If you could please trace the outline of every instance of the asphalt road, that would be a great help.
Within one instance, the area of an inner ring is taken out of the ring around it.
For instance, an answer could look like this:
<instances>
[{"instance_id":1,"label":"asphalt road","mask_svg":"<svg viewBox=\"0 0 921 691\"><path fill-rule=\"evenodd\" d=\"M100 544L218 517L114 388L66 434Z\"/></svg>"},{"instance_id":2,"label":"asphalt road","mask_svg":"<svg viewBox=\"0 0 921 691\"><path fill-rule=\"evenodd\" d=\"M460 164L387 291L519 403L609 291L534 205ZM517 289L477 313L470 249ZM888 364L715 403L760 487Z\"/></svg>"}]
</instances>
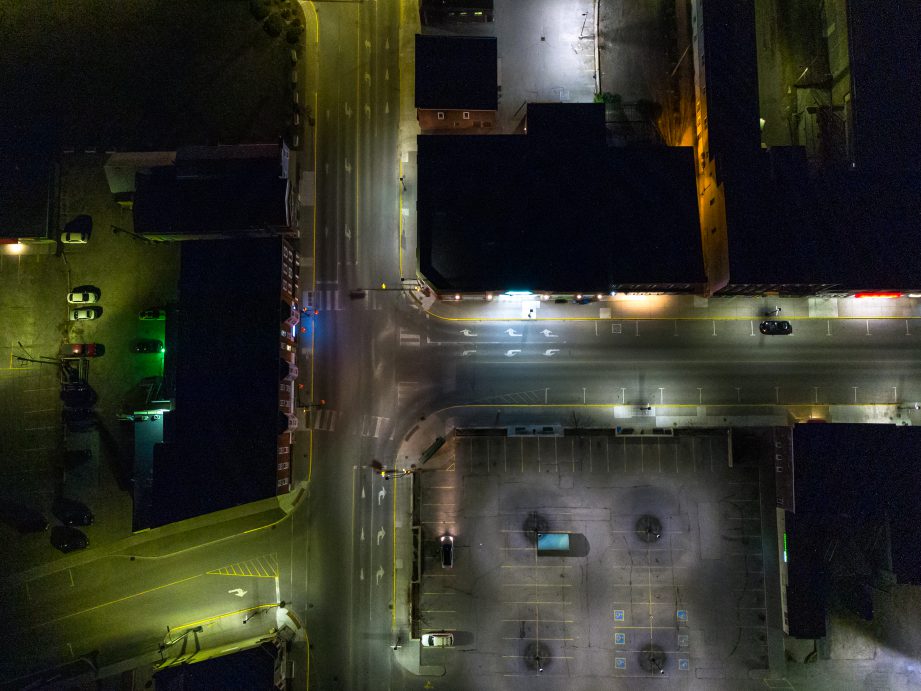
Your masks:
<instances>
[{"instance_id":1,"label":"asphalt road","mask_svg":"<svg viewBox=\"0 0 921 691\"><path fill-rule=\"evenodd\" d=\"M87 553L85 562L4 591L6 612L25 624L3 637L7 656L21 655L30 666L100 650L102 664L149 651L167 637L166 626L179 631L196 622L218 622L239 639L254 629L240 626L245 612L284 599L305 622L310 639L309 688L373 689L408 685L390 647L406 622L395 619L394 548L392 531L395 493L410 488L371 473L372 460L391 464L399 441L419 418L446 406L473 403L680 405L881 403L921 400L921 359L913 326L900 320L800 320L790 337L762 337L752 321L671 320L607 322L527 321L460 323L428 318L405 293L376 288L400 285L398 119L399 112L398 4L382 0L362 3L323 3L320 7L320 82L317 104L317 192L316 285L309 284L319 314L314 319L313 400L326 399L327 405L310 411L313 440L308 498L279 526L213 543L189 536L177 540L175 554L132 561L128 555ZM297 656L294 669L302 689L308 670ZM350 289L371 289L363 299L349 300ZM493 422L494 410L484 408L482 424ZM412 248L408 248L403 267L412 267Z\"/></svg>"}]
</instances>

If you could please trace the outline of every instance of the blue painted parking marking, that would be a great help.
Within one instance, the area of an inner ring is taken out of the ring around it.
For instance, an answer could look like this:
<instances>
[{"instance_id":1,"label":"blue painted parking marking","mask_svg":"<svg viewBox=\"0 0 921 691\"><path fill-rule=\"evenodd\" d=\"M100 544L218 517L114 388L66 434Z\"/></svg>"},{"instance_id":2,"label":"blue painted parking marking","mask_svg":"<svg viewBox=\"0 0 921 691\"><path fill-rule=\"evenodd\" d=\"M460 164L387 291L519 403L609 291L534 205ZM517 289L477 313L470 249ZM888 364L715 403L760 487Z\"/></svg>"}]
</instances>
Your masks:
<instances>
[{"instance_id":1,"label":"blue painted parking marking","mask_svg":"<svg viewBox=\"0 0 921 691\"><path fill-rule=\"evenodd\" d=\"M680 658L678 661L678 667L680 671L689 671L689 660L685 658Z\"/></svg>"},{"instance_id":2,"label":"blue painted parking marking","mask_svg":"<svg viewBox=\"0 0 921 691\"><path fill-rule=\"evenodd\" d=\"M625 633L615 633L615 645L626 645L626 637Z\"/></svg>"},{"instance_id":3,"label":"blue painted parking marking","mask_svg":"<svg viewBox=\"0 0 921 691\"><path fill-rule=\"evenodd\" d=\"M686 610L677 610L677 618L679 622L684 622L685 624L688 620L688 616Z\"/></svg>"},{"instance_id":4,"label":"blue painted parking marking","mask_svg":"<svg viewBox=\"0 0 921 691\"><path fill-rule=\"evenodd\" d=\"M620 657L615 657L615 669L626 669L626 658Z\"/></svg>"},{"instance_id":5,"label":"blue painted parking marking","mask_svg":"<svg viewBox=\"0 0 921 691\"><path fill-rule=\"evenodd\" d=\"M614 610L614 620L617 621L623 621L625 620L624 611L625 610Z\"/></svg>"}]
</instances>

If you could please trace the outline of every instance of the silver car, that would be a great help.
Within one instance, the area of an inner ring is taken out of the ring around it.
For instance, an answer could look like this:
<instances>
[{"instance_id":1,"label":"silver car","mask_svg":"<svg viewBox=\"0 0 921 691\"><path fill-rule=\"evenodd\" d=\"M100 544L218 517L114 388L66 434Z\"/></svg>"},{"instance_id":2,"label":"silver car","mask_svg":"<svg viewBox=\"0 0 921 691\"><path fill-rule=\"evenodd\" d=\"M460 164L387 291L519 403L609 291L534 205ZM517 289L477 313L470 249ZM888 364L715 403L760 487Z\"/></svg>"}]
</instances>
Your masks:
<instances>
[{"instance_id":1,"label":"silver car","mask_svg":"<svg viewBox=\"0 0 921 691\"><path fill-rule=\"evenodd\" d=\"M450 632L433 632L422 635L421 642L423 647L452 647L454 644L454 635Z\"/></svg>"},{"instance_id":2,"label":"silver car","mask_svg":"<svg viewBox=\"0 0 921 691\"><path fill-rule=\"evenodd\" d=\"M99 290L91 286L81 286L73 289L67 296L67 302L70 304L93 304L99 301L100 295Z\"/></svg>"},{"instance_id":3,"label":"silver car","mask_svg":"<svg viewBox=\"0 0 921 691\"><path fill-rule=\"evenodd\" d=\"M83 307L81 308L77 308L70 310L70 320L76 321L81 320L90 320L99 318L102 313L102 307Z\"/></svg>"}]
</instances>

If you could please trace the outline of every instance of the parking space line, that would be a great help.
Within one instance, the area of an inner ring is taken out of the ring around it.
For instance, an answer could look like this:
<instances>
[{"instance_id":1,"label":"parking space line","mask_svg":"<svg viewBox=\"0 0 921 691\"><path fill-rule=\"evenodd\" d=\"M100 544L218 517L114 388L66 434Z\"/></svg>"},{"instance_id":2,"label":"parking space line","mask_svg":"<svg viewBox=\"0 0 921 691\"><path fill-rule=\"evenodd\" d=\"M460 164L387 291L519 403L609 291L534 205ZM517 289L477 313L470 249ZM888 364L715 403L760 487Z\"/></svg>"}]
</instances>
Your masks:
<instances>
[{"instance_id":1,"label":"parking space line","mask_svg":"<svg viewBox=\"0 0 921 691\"><path fill-rule=\"evenodd\" d=\"M530 570L535 568L556 569L562 568L565 569L573 568L573 565L544 565L522 564L504 564L499 566L502 568L525 568Z\"/></svg>"},{"instance_id":2,"label":"parking space line","mask_svg":"<svg viewBox=\"0 0 921 691\"><path fill-rule=\"evenodd\" d=\"M572 602L566 601L552 601L533 600L529 601L500 601L501 604L510 605L557 605L568 606L572 604Z\"/></svg>"},{"instance_id":3,"label":"parking space line","mask_svg":"<svg viewBox=\"0 0 921 691\"><path fill-rule=\"evenodd\" d=\"M500 619L499 622L512 622L517 623L522 622L526 622L530 623L538 621L537 619L519 618L514 618L512 619ZM541 618L539 621L547 623L574 623L576 620L569 619L563 620L547 619Z\"/></svg>"},{"instance_id":4,"label":"parking space line","mask_svg":"<svg viewBox=\"0 0 921 691\"><path fill-rule=\"evenodd\" d=\"M550 638L542 636L540 640L543 641L569 641L576 640L572 637L560 638ZM521 640L520 637L503 637L502 640ZM545 619L540 621L546 621Z\"/></svg>"},{"instance_id":5,"label":"parking space line","mask_svg":"<svg viewBox=\"0 0 921 691\"><path fill-rule=\"evenodd\" d=\"M503 583L500 587L519 587L523 588L528 587L554 587L552 588L561 587L573 587L572 584L546 583L548 584L536 583L529 583L517 584Z\"/></svg>"}]
</instances>

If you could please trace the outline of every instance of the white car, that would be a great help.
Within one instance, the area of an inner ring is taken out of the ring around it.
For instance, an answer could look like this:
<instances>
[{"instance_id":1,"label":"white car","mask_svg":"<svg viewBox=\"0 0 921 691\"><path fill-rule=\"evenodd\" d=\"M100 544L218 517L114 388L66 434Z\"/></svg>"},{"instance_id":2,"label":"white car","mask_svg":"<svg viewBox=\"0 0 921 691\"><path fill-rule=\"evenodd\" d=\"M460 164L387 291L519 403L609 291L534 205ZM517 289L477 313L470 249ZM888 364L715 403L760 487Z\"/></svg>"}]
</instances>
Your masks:
<instances>
[{"instance_id":1,"label":"white car","mask_svg":"<svg viewBox=\"0 0 921 691\"><path fill-rule=\"evenodd\" d=\"M100 317L102 313L102 307L84 307L82 308L77 308L70 310L70 320L76 321L79 320L91 320Z\"/></svg>"},{"instance_id":2,"label":"white car","mask_svg":"<svg viewBox=\"0 0 921 691\"><path fill-rule=\"evenodd\" d=\"M79 230L77 231L65 231L61 233L61 242L64 244L86 244L89 238L89 234L87 231Z\"/></svg>"},{"instance_id":3,"label":"white car","mask_svg":"<svg viewBox=\"0 0 921 691\"><path fill-rule=\"evenodd\" d=\"M67 302L70 304L93 304L99 301L100 294L98 290L88 286L83 288L82 286L75 289L67 295Z\"/></svg>"},{"instance_id":4,"label":"white car","mask_svg":"<svg viewBox=\"0 0 921 691\"><path fill-rule=\"evenodd\" d=\"M421 639L422 647L452 647L454 644L454 635L450 632L432 632L434 633L423 634Z\"/></svg>"}]
</instances>

